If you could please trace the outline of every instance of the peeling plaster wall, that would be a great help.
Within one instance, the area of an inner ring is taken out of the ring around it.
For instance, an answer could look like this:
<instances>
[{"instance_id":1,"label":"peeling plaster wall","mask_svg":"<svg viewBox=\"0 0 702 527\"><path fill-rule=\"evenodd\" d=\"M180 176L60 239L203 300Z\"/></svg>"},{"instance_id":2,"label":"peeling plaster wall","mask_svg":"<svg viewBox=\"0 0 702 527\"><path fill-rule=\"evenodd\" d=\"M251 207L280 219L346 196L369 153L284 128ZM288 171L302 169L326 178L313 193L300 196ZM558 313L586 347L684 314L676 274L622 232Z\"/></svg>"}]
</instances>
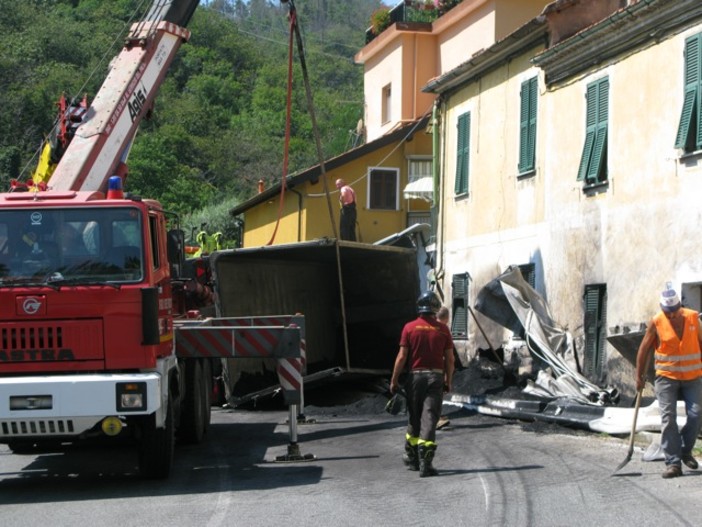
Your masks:
<instances>
[{"instance_id":1,"label":"peeling plaster wall","mask_svg":"<svg viewBox=\"0 0 702 527\"><path fill-rule=\"evenodd\" d=\"M702 237L699 226L702 215L702 164L699 159L681 160L674 144L683 101L684 38L702 29L698 27L602 66L545 93L542 98L545 113L541 121L548 130L546 140L548 154L545 159L547 220L549 227L550 249L544 252L546 290L554 318L573 332L580 351L583 343L582 324L584 317L583 295L585 285L603 283L607 285L607 320L608 334L626 327L635 328L647 322L658 309L658 295L669 279L679 291L683 283L702 282ZM609 186L597 195L586 195L576 177L585 137L586 88L588 84L606 75L610 78L608 152ZM630 384L633 371L612 346L607 344L607 374L609 382Z\"/></svg>"},{"instance_id":2,"label":"peeling plaster wall","mask_svg":"<svg viewBox=\"0 0 702 527\"><path fill-rule=\"evenodd\" d=\"M511 265L534 263L540 274L542 244L547 238L544 204L543 173L538 166L535 173L522 178L518 176L520 91L522 82L540 74L528 61L540 48L529 50L456 92L448 99L442 127L447 152L442 158L442 173L446 175L442 182L442 225L439 231L442 263L445 275L443 286L449 304L451 299L451 280L453 275L468 272L470 276L469 293L471 307L479 289ZM471 113L468 195L456 196L454 189L456 167L457 121L459 116L467 111ZM471 316L468 321L468 340L456 340L457 346L470 358L477 348L488 349L488 343ZM508 342L512 333L479 314L475 314L492 347L497 348ZM537 275L537 289L541 290L541 278ZM537 135L541 134L540 125L537 125Z\"/></svg>"},{"instance_id":3,"label":"peeling plaster wall","mask_svg":"<svg viewBox=\"0 0 702 527\"><path fill-rule=\"evenodd\" d=\"M538 118L536 174L521 181L517 176L519 84L531 70L518 56L509 64L454 92L445 103L442 169L442 221L440 239L445 294L450 301L451 276L466 272L470 273L469 300L473 306L478 290L512 264L535 263L537 272L536 288L548 302L555 321L573 335L580 365L584 359L584 294L586 285L606 284L606 336L640 330L658 310L658 296L667 281L690 296L687 300L701 304L702 264L702 154L682 155L674 146L684 95L684 38L702 32L702 24L660 39L608 62L593 65L578 76L546 89L541 75ZM586 85L605 76L609 77L608 162L608 185L595 192L585 192L577 176L586 133ZM457 118L466 111L471 111L469 194L461 197L454 196ZM633 367L610 343L605 345L603 382L631 392ZM468 355L487 346L473 319L469 317L469 339L458 343ZM494 348L507 342L511 334L483 317L480 322Z\"/></svg>"}]
</instances>

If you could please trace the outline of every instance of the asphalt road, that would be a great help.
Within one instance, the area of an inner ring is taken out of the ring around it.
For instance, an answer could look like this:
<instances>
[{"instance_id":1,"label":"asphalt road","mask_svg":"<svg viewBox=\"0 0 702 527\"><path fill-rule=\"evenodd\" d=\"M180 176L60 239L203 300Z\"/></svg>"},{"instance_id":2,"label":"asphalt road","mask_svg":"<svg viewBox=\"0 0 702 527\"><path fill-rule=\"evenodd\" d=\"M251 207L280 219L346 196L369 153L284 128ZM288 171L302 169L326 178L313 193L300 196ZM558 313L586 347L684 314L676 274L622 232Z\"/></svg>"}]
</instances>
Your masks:
<instances>
[{"instance_id":1,"label":"asphalt road","mask_svg":"<svg viewBox=\"0 0 702 527\"><path fill-rule=\"evenodd\" d=\"M448 409L451 425L438 433L438 449L435 464L441 475L423 479L404 469L401 461L405 417L377 413L370 415L306 414L317 422L299 425L299 454L315 457L302 462L279 462L276 458L288 455L287 411L256 412L216 410L206 442L199 446L177 446L175 473L166 481L144 481L137 476L135 451L124 447L69 448L60 452L17 456L0 445L0 523L10 526L142 526L412 526L416 525L443 526L670 526L699 524L702 493L702 472L685 471L685 477L669 480L661 479L662 462L642 462L640 450L620 473L613 477L611 472L626 457L627 439L617 439L536 423L524 423Z\"/></svg>"}]
</instances>

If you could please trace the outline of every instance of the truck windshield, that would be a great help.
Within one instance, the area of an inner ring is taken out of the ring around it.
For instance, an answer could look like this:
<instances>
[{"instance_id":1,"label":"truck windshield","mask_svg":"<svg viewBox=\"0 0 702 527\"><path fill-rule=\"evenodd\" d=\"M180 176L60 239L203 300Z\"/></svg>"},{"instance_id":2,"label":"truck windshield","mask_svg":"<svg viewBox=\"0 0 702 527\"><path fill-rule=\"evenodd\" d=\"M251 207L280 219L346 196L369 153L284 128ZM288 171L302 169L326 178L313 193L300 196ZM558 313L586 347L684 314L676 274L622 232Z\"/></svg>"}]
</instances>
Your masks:
<instances>
[{"instance_id":1,"label":"truck windshield","mask_svg":"<svg viewBox=\"0 0 702 527\"><path fill-rule=\"evenodd\" d=\"M141 217L137 208L53 208L0 210L0 285L64 282L76 283L115 282L134 282L143 279L144 262Z\"/></svg>"}]
</instances>

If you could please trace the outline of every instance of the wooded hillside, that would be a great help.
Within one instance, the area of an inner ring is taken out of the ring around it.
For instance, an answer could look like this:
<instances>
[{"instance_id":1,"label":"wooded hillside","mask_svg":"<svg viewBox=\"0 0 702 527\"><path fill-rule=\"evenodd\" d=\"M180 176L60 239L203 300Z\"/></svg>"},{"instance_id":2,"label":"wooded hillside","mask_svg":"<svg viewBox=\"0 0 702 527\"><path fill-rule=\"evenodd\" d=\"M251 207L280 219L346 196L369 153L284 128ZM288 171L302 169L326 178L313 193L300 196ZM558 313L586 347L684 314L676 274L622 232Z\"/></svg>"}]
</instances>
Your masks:
<instances>
[{"instance_id":1,"label":"wooded hillside","mask_svg":"<svg viewBox=\"0 0 702 527\"><path fill-rule=\"evenodd\" d=\"M225 208L252 195L260 178L268 185L281 179L283 163L289 35L288 4L266 0L202 0L188 28L193 36L181 49L157 97L153 117L142 124L129 158L128 190L161 200L167 209L186 214L208 215L206 208L224 204ZM0 187L7 189L11 178L26 180L36 166L38 152L56 117L56 101L63 92L69 97L93 97L104 79L111 59L118 53L132 22L143 16L153 0L0 0L0 99ZM344 152L350 145L350 134L363 114L362 66L353 65L353 56L364 44L364 32L369 25L370 15L381 3L375 0L299 0L295 2L305 47L305 56L325 158ZM289 174L317 163L316 151L296 45L289 168Z\"/></svg>"}]
</instances>

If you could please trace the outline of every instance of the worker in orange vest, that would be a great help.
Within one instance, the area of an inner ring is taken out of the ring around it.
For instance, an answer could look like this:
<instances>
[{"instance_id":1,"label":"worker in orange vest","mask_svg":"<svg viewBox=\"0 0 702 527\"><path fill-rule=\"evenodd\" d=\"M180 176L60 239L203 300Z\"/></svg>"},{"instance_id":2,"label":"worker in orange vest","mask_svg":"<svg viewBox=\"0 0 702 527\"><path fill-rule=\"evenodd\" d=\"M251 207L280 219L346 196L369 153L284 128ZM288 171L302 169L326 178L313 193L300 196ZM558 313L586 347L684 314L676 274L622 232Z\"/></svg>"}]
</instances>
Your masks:
<instances>
[{"instance_id":1,"label":"worker in orange vest","mask_svg":"<svg viewBox=\"0 0 702 527\"><path fill-rule=\"evenodd\" d=\"M654 350L655 381L654 387L661 414L661 446L664 453L666 469L661 476L666 479L682 476L682 463L695 471L699 466L692 453L700 428L702 385L702 336L698 312L682 307L680 299L669 281L660 298L661 311L652 318L638 350L636 364L636 390L641 391L645 384L646 367ZM682 429L677 428L677 402L679 398L685 402L686 422Z\"/></svg>"}]
</instances>

